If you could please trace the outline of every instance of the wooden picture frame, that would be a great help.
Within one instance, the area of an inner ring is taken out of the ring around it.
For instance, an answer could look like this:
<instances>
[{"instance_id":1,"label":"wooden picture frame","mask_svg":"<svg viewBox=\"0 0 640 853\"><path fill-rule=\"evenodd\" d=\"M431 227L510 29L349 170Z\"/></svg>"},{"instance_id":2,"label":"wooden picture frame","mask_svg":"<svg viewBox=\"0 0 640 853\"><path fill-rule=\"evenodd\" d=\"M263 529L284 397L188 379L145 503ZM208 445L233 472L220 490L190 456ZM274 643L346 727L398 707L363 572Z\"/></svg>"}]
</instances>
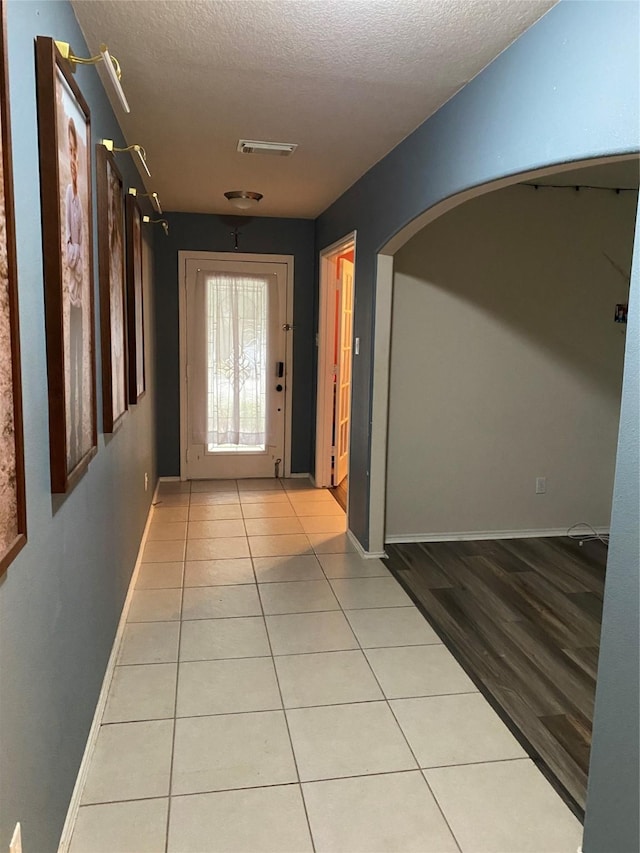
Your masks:
<instances>
[{"instance_id":1,"label":"wooden picture frame","mask_svg":"<svg viewBox=\"0 0 640 853\"><path fill-rule=\"evenodd\" d=\"M48 383L51 486L53 493L69 493L84 473L97 450L93 258L92 240L91 143L90 111L72 75L69 63L63 59L51 38L38 36L36 40L36 70L44 273L46 342Z\"/></svg>"},{"instance_id":2,"label":"wooden picture frame","mask_svg":"<svg viewBox=\"0 0 640 853\"><path fill-rule=\"evenodd\" d=\"M96 147L97 189L97 211L99 268L103 415L103 428L105 433L115 432L128 410L128 378L126 344L125 218L125 191L122 177L116 165L114 155L99 143Z\"/></svg>"},{"instance_id":3,"label":"wooden picture frame","mask_svg":"<svg viewBox=\"0 0 640 853\"><path fill-rule=\"evenodd\" d=\"M135 197L129 193L126 197L127 271L127 311L128 345L129 404L137 404L144 394L146 387L144 340L143 260L142 255L142 215Z\"/></svg>"},{"instance_id":4,"label":"wooden picture frame","mask_svg":"<svg viewBox=\"0 0 640 853\"><path fill-rule=\"evenodd\" d=\"M26 543L26 513L22 408L16 259L8 75L6 40L5 2L0 0L0 574L1 576Z\"/></svg>"}]
</instances>

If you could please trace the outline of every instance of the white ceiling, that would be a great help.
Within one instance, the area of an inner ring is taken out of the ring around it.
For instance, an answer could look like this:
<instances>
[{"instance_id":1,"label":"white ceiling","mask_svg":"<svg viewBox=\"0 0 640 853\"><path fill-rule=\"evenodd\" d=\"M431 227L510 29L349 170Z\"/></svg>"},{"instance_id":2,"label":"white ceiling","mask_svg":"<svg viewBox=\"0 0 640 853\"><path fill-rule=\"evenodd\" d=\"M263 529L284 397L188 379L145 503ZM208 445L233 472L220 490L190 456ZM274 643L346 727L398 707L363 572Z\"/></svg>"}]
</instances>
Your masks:
<instances>
[{"instance_id":1,"label":"white ceiling","mask_svg":"<svg viewBox=\"0 0 640 853\"><path fill-rule=\"evenodd\" d=\"M556 0L206 0L73 0L73 6L91 52L104 41L122 65L124 86L132 111L125 116L113 95L109 94L128 143L144 145L153 177L145 182L148 191L157 191L166 210L217 213L231 213L223 192L239 188L264 193L256 214L270 216L315 217L555 4ZM236 153L238 138L299 143L299 148L289 159Z\"/></svg>"}]
</instances>

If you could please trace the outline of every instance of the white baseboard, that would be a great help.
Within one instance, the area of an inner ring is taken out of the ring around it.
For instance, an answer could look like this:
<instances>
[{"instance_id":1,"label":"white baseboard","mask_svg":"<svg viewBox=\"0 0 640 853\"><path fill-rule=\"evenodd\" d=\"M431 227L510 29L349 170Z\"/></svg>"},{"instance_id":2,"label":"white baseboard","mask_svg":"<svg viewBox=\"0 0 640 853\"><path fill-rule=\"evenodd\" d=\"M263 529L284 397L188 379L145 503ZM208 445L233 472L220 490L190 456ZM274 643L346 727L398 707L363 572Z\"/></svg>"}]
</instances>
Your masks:
<instances>
[{"instance_id":1,"label":"white baseboard","mask_svg":"<svg viewBox=\"0 0 640 853\"><path fill-rule=\"evenodd\" d=\"M300 479L307 478L314 482L312 477L311 477L310 473L291 473L285 478L288 479L294 479L298 478Z\"/></svg>"},{"instance_id":2,"label":"white baseboard","mask_svg":"<svg viewBox=\"0 0 640 853\"><path fill-rule=\"evenodd\" d=\"M385 543L394 544L425 542L463 541L502 539L557 537L566 537L569 529L565 528L514 530L472 531L433 533L403 534L394 534L385 536ZM609 535L609 527L595 527L596 533L603 535Z\"/></svg>"},{"instance_id":3,"label":"white baseboard","mask_svg":"<svg viewBox=\"0 0 640 853\"><path fill-rule=\"evenodd\" d=\"M158 486L156 486L149 510L135 564L108 662L90 730L69 805L58 848L58 853L67 853L74 828L89 767L99 732L100 727L125 628L133 592L142 560L142 556L150 525L154 506L157 498ZM180 478L158 478L162 480L174 480Z\"/></svg>"},{"instance_id":4,"label":"white baseboard","mask_svg":"<svg viewBox=\"0 0 640 853\"><path fill-rule=\"evenodd\" d=\"M374 552L366 551L351 530L347 530L347 536L354 546L361 557L365 559L377 559L384 558L388 555L384 551L378 552Z\"/></svg>"},{"instance_id":5,"label":"white baseboard","mask_svg":"<svg viewBox=\"0 0 640 853\"><path fill-rule=\"evenodd\" d=\"M181 481L181 480L180 476L163 476L158 478L159 483L160 482L172 482Z\"/></svg>"}]
</instances>

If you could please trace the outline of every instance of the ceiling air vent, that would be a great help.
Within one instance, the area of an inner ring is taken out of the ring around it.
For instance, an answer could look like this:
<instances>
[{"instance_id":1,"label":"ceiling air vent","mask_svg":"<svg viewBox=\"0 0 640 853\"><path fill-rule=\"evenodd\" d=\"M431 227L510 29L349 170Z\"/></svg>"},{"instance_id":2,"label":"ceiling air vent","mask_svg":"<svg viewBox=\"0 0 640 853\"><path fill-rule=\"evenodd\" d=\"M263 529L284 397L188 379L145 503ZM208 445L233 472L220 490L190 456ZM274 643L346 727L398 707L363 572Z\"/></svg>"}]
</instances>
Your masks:
<instances>
[{"instance_id":1,"label":"ceiling air vent","mask_svg":"<svg viewBox=\"0 0 640 853\"><path fill-rule=\"evenodd\" d=\"M246 154L261 154L281 156L289 156L298 148L297 144L246 140L242 139L238 141L237 151Z\"/></svg>"}]
</instances>

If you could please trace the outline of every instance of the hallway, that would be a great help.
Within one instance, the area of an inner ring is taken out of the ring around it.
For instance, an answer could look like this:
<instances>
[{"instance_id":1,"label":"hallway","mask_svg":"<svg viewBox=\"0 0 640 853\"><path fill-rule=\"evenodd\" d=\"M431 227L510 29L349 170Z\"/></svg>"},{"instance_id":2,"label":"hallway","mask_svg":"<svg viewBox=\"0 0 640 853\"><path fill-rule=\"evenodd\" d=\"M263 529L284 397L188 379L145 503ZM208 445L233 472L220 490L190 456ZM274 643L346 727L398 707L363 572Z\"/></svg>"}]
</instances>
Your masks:
<instances>
[{"instance_id":1,"label":"hallway","mask_svg":"<svg viewBox=\"0 0 640 853\"><path fill-rule=\"evenodd\" d=\"M345 533L345 515L327 490L312 489L307 480L161 482L129 608L127 621L71 843L71 853L250 851L371 851L575 853L581 841L582 827L515 741L380 561L360 559Z\"/></svg>"}]
</instances>

